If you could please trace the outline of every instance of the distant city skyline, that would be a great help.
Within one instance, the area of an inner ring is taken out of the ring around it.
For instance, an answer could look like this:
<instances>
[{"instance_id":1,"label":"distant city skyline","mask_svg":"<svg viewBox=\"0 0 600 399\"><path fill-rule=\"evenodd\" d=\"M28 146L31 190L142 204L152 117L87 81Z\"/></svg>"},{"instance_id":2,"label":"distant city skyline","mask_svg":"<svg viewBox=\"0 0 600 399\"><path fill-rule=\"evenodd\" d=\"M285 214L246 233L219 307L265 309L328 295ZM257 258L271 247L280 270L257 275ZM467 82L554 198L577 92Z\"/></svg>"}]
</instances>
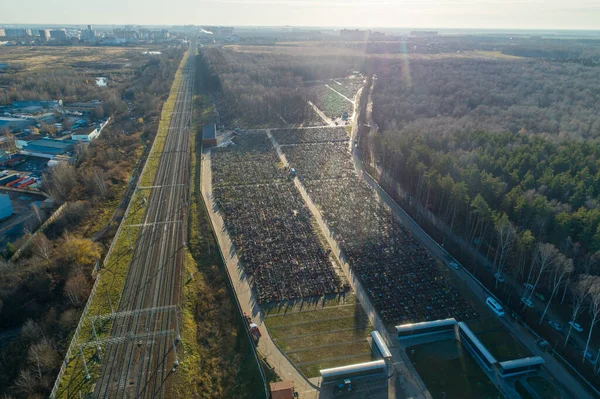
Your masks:
<instances>
[{"instance_id":1,"label":"distant city skyline","mask_svg":"<svg viewBox=\"0 0 600 399\"><path fill-rule=\"evenodd\" d=\"M101 4L71 0L52 2L44 0L5 1L0 18L0 26L10 24L87 24L184 25L189 24L253 26L343 26L372 27L507 29L585 30L600 30L600 3L596 0L368 0L361 1L355 0L174 0L167 3L162 0L104 0Z\"/></svg>"}]
</instances>

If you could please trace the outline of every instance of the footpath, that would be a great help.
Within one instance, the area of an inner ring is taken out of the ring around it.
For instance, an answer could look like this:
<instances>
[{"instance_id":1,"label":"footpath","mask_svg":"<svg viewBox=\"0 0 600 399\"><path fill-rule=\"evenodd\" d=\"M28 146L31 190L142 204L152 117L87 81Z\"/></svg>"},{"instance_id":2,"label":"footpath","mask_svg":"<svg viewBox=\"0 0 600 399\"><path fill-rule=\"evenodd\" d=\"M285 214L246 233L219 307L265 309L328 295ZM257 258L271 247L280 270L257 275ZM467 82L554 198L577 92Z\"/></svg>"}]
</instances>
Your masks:
<instances>
[{"instance_id":1,"label":"footpath","mask_svg":"<svg viewBox=\"0 0 600 399\"><path fill-rule=\"evenodd\" d=\"M217 240L225 259L227 269L243 312L249 315L253 323L257 324L262 336L258 342L257 349L267 362L283 380L288 380L292 381L296 390L302 399L308 399L319 398L319 393L316 387L301 374L281 351L271 338L264 322L264 316L251 288L250 283L231 240L225 228L223 219L214 202L212 194L211 163L210 150L206 150L202 153L201 178L201 191L206 204L213 225Z\"/></svg>"},{"instance_id":2,"label":"footpath","mask_svg":"<svg viewBox=\"0 0 600 399\"><path fill-rule=\"evenodd\" d=\"M355 292L357 298L375 329L379 331L393 355L393 361L397 379L400 379L400 384L390 381L390 389L395 391L389 393L391 397L424 398L431 398L430 394L408 359L404 356L403 350L396 345L397 341L388 331L358 279L351 269L344 255L320 213L300 181L296 178L294 184L316 221L328 244L341 267L349 283ZM271 134L267 129L267 134L275 148L282 163L289 165L286 158L280 147Z\"/></svg>"}]
</instances>

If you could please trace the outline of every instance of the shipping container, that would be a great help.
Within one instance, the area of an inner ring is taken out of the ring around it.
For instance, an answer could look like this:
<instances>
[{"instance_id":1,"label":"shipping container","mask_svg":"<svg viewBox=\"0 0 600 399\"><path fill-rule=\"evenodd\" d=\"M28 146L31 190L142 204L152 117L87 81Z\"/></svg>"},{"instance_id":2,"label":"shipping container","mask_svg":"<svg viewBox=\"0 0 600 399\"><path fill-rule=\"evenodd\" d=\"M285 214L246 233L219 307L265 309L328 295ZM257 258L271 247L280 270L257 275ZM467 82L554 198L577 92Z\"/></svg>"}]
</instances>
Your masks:
<instances>
[{"instance_id":1,"label":"shipping container","mask_svg":"<svg viewBox=\"0 0 600 399\"><path fill-rule=\"evenodd\" d=\"M11 187L16 185L25 179L25 177L21 177L17 179L10 182L6 184L6 187Z\"/></svg>"},{"instance_id":2,"label":"shipping container","mask_svg":"<svg viewBox=\"0 0 600 399\"><path fill-rule=\"evenodd\" d=\"M14 174L0 178L0 185L5 185L5 184L15 180L21 175L14 173L16 174Z\"/></svg>"}]
</instances>

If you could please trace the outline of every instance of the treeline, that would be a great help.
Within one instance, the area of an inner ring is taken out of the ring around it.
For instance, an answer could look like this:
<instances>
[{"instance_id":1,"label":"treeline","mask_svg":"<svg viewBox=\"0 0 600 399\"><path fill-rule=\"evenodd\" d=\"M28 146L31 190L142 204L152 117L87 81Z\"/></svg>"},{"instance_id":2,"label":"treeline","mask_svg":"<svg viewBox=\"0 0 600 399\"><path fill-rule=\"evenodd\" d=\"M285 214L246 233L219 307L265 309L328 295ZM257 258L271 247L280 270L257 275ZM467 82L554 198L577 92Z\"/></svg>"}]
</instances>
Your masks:
<instances>
[{"instance_id":1,"label":"treeline","mask_svg":"<svg viewBox=\"0 0 600 399\"><path fill-rule=\"evenodd\" d=\"M350 70L359 66L361 61L350 57L322 57L296 56L274 53L242 52L220 48L203 48L201 52L199 66L207 75L207 88L220 91L228 108L227 113L234 119L240 119L250 124L280 123L282 118L288 123L300 123L308 119L312 111L307 103L307 91L304 82L346 76Z\"/></svg>"},{"instance_id":2,"label":"treeline","mask_svg":"<svg viewBox=\"0 0 600 399\"><path fill-rule=\"evenodd\" d=\"M454 35L450 36L412 37L401 40L380 42L376 41L370 41L366 43L338 43L337 46L346 47L369 54L452 54L477 51L492 51L515 56L578 63L589 66L600 65L600 40L595 39L574 39L566 40L541 38L543 37L509 36L477 36L471 35L463 36Z\"/></svg>"},{"instance_id":3,"label":"treeline","mask_svg":"<svg viewBox=\"0 0 600 399\"><path fill-rule=\"evenodd\" d=\"M123 89L131 99L134 119L123 99L115 100L121 105L113 110L113 120L104 130L100 138L86 146L76 146L77 164L61 164L48 170L43 177L44 189L60 202L69 201L61 217L50 225L44 234L40 234L28 251L16 262L0 261L0 327L16 336L0 347L0 395L11 397L45 398L52 386L72 334L93 284L91 271L112 238L118 226L118 219L105 227L100 224L108 222L124 194L135 164L143 153L142 142L151 140L157 130L159 111L162 101L168 94L172 80L184 52L178 52L179 56L167 62L146 65ZM148 95L155 97L145 113L141 113ZM110 112L106 107L98 112Z\"/></svg>"},{"instance_id":4,"label":"treeline","mask_svg":"<svg viewBox=\"0 0 600 399\"><path fill-rule=\"evenodd\" d=\"M382 169L421 205L446 223L454 235L461 238L463 247L454 250L461 251L469 247L482 254L489 263L492 274L509 274L519 283L532 285L525 297L531 298L535 292L544 292L548 300L546 309L540 319L540 324L553 300L563 302L567 299L572 304L573 320L583 313L582 303L589 304L589 313L586 350L592 336L595 322L600 316L600 141L559 140L525 133L459 132L441 135L436 133L405 131L387 131L374 137L371 148L381 162Z\"/></svg>"},{"instance_id":5,"label":"treeline","mask_svg":"<svg viewBox=\"0 0 600 399\"><path fill-rule=\"evenodd\" d=\"M597 111L597 105L600 100L600 82L597 78L599 69L575 64L539 61L493 60L455 58L440 60L413 60L406 62L392 62L388 60L372 60L369 70L380 78L375 87L373 112L375 120L384 131L451 133L457 131L527 132L548 134L563 137L590 138L600 136L600 115Z\"/></svg>"},{"instance_id":6,"label":"treeline","mask_svg":"<svg viewBox=\"0 0 600 399\"><path fill-rule=\"evenodd\" d=\"M447 238L448 248L465 262L473 265L473 271L514 307L524 309L518 287L529 283L524 297L531 299L535 293L545 294L546 307L533 323L541 324L550 308L556 311L559 301L567 317L585 325L585 349L568 343L571 327L560 349L574 362L582 362L582 349L587 350L600 314L600 120L597 110L600 93L597 78L598 68L575 63L523 60L458 59L396 61L371 59L368 71L374 74L373 115L375 129L370 133L362 129L361 152L367 162L380 167L383 183L396 181L412 199L400 198L416 217L442 240ZM495 275L510 275L518 285L501 288ZM450 235L434 220L427 217L428 210L450 230ZM600 368L595 368L590 378L596 379ZM477 266L487 265L489 272ZM531 314L522 314L531 320Z\"/></svg>"}]
</instances>

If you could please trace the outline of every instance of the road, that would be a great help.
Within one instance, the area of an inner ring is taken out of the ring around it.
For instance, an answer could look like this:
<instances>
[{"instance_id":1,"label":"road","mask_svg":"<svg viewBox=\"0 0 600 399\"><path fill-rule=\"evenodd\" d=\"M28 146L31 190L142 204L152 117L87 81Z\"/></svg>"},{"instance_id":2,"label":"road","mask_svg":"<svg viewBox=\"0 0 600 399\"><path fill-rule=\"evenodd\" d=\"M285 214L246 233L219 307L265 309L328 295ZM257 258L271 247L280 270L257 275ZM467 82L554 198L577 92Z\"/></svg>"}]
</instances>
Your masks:
<instances>
[{"instance_id":1,"label":"road","mask_svg":"<svg viewBox=\"0 0 600 399\"><path fill-rule=\"evenodd\" d=\"M555 358L549 354L541 351L537 346L535 337L515 320L507 317L500 319L503 324L512 334L516 338L535 355L542 356L546 362L545 367L555 380L571 397L582 398L592 398L590 394L568 370ZM409 216L364 169L362 161L356 148L352 152L352 157L356 171L377 194L380 199L403 224L428 250L432 255L443 263L447 265L446 251L421 228L418 223ZM490 294L481 283L463 268L458 270L448 267L453 273L465 283L479 300L484 301ZM372 119L372 104L370 100L367 106L367 121L371 126L375 125ZM353 135L357 132L353 127Z\"/></svg>"},{"instance_id":2,"label":"road","mask_svg":"<svg viewBox=\"0 0 600 399\"><path fill-rule=\"evenodd\" d=\"M187 208L189 196L189 140L193 100L194 60L193 53L195 45L192 41L190 56L182 70L182 79L171 121L157 168L157 173L151 189L137 188L146 192L147 204L142 226L124 227L123 235L128 228L140 230L138 241L132 244L134 252L117 313L112 326L111 337L102 356L100 376L96 384L93 396L97 398L163 398L176 357L174 344L178 341L177 307L182 304L182 282L183 248L186 242L187 224Z\"/></svg>"}]
</instances>

